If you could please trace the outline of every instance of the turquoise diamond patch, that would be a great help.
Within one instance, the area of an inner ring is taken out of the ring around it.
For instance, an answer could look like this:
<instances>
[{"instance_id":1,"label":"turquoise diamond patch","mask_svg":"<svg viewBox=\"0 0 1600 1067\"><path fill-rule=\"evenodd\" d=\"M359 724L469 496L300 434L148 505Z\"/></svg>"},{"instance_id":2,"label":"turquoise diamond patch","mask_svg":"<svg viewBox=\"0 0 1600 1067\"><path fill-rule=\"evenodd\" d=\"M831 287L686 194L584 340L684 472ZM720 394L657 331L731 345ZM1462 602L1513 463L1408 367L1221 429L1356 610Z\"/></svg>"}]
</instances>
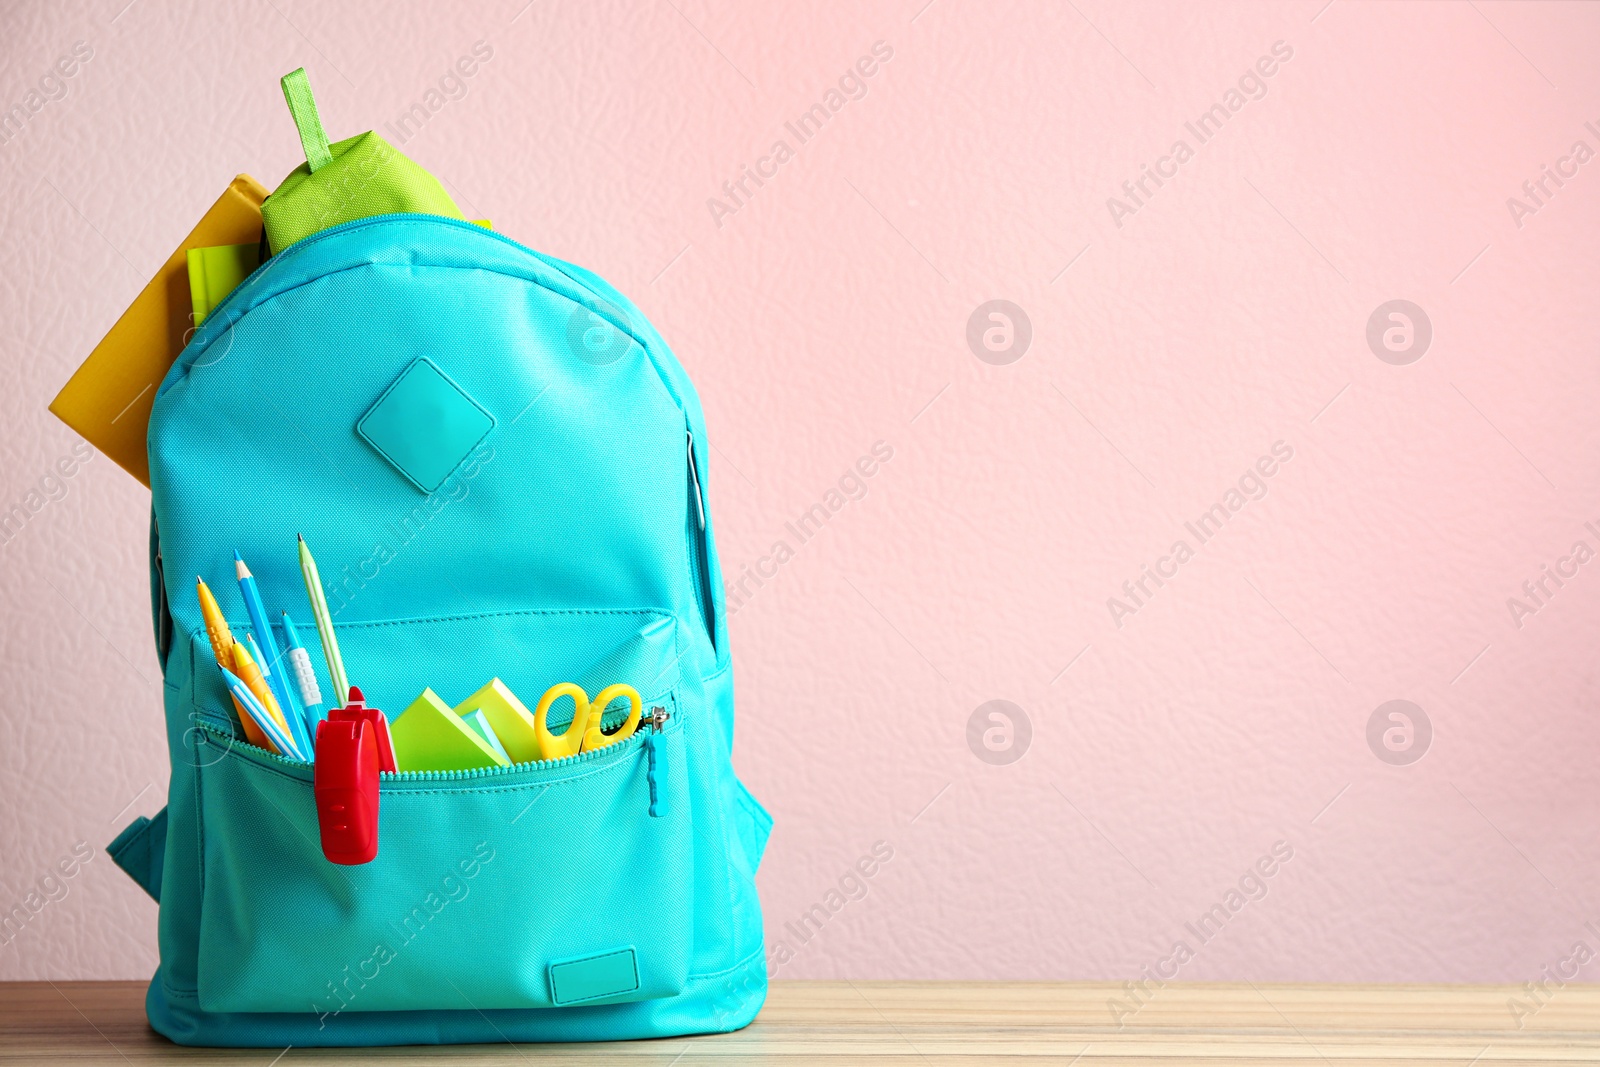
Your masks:
<instances>
[{"instance_id":1,"label":"turquoise diamond patch","mask_svg":"<svg viewBox=\"0 0 1600 1067\"><path fill-rule=\"evenodd\" d=\"M417 358L357 422L356 432L415 486L427 493L433 493L495 425L495 418L427 358Z\"/></svg>"}]
</instances>

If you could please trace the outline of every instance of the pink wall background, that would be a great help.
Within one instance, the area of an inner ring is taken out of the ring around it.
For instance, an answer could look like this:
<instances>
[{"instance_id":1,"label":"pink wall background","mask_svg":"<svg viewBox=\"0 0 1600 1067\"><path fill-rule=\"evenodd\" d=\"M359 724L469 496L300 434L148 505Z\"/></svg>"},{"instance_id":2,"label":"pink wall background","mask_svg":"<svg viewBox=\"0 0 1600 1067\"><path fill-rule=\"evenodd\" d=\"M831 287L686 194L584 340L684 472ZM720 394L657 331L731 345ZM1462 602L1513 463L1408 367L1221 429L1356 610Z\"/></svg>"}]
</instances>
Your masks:
<instances>
[{"instance_id":1,"label":"pink wall background","mask_svg":"<svg viewBox=\"0 0 1600 1067\"><path fill-rule=\"evenodd\" d=\"M1519 621L1506 601L1581 542L1600 552L1600 363L1596 359L1600 161L1589 161L1520 220L1506 204L1581 141L1600 151L1600 8L1561 4L1195 4L867 2L846 6L652 3L268 4L103 0L9 6L0 38L0 104L9 109L80 39L94 56L0 153L0 510L25 499L75 441L44 405L236 171L274 185L301 157L276 79L304 64L334 137L392 123L481 39L494 56L402 149L443 179L465 209L531 245L596 269L640 302L698 380L716 446L710 482L725 570L766 569L731 619L740 700L738 768L779 820L761 876L770 939L790 950L779 977L1132 978L1189 945L1183 979L1527 981L1583 943L1598 951L1600 561L1590 561ZM1 551L0 908L20 903L79 840L95 853L0 952L0 978L147 977L154 965L155 907L99 851L131 817L160 809L166 774L144 559L148 493L101 456L41 491L54 496ZM880 40L893 57L739 209L716 220L706 201L736 179ZM1415 363L1380 361L1365 339L1373 310L1401 298L1424 309L1433 340ZM974 309L1000 298L1026 311L1032 343L1007 366L979 360L965 339ZM1420 761L1395 766L1368 747L1368 717L1396 698L1421 707L1433 732ZM785 529L881 440L894 456L804 545ZM1204 546L1186 529L1279 442L1293 454ZM1206 144L1185 129L1276 45L1292 53ZM1194 154L1117 224L1106 201L1181 138ZM1183 539L1195 553L1118 626L1106 602ZM969 718L992 699L1020 707L1006 764L967 737ZM1250 894L1209 942L1185 929L1243 879ZM816 904L839 906L807 942L786 928ZM880 840L893 857L859 882L847 874ZM1246 878L1277 841L1293 858ZM783 540L793 558L761 564Z\"/></svg>"}]
</instances>

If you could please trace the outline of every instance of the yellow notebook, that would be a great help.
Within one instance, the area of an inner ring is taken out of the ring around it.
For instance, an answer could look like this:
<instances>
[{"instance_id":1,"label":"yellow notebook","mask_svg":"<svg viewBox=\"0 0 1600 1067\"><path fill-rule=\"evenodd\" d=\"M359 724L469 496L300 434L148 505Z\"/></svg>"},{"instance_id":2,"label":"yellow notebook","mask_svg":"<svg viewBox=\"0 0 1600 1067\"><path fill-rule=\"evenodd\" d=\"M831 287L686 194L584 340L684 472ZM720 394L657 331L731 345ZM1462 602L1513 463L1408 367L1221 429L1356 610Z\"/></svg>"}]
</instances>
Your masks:
<instances>
[{"instance_id":1,"label":"yellow notebook","mask_svg":"<svg viewBox=\"0 0 1600 1067\"><path fill-rule=\"evenodd\" d=\"M246 174L235 179L137 297L49 406L49 410L148 487L147 427L156 390L184 346L192 324L187 252L190 248L257 243L261 233L260 207L269 191Z\"/></svg>"}]
</instances>

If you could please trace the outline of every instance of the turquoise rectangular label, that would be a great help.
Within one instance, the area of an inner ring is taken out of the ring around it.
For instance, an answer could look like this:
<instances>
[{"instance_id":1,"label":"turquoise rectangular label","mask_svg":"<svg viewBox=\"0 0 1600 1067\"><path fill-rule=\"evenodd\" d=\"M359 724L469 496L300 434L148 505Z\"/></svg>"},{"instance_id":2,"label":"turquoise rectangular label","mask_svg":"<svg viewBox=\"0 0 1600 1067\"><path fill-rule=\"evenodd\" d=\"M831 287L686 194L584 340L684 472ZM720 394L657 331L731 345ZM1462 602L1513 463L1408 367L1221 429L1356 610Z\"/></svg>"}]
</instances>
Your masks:
<instances>
[{"instance_id":1,"label":"turquoise rectangular label","mask_svg":"<svg viewBox=\"0 0 1600 1067\"><path fill-rule=\"evenodd\" d=\"M602 955L553 963L549 967L553 1001L557 1004L569 1004L633 992L640 987L635 952L630 947Z\"/></svg>"}]
</instances>

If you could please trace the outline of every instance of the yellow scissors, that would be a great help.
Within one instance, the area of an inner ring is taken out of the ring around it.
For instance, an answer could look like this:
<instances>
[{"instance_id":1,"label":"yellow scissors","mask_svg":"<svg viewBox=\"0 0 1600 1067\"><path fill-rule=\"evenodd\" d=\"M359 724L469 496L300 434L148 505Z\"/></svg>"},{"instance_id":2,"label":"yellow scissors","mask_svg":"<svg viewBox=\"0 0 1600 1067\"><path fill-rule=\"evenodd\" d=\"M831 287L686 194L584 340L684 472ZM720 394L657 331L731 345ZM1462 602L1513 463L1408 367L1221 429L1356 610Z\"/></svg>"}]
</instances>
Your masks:
<instances>
[{"instance_id":1,"label":"yellow scissors","mask_svg":"<svg viewBox=\"0 0 1600 1067\"><path fill-rule=\"evenodd\" d=\"M536 707L535 726L541 759L558 758L596 749L621 741L634 733L641 719L642 701L638 692L630 685L619 683L602 690L591 703L584 689L573 683L560 683L546 691ZM548 713L553 704L563 696L570 696L574 704L574 717L562 735L550 734L547 724ZM625 722L611 734L603 733L601 727L602 715L613 700L625 695L630 703L630 712Z\"/></svg>"}]
</instances>

